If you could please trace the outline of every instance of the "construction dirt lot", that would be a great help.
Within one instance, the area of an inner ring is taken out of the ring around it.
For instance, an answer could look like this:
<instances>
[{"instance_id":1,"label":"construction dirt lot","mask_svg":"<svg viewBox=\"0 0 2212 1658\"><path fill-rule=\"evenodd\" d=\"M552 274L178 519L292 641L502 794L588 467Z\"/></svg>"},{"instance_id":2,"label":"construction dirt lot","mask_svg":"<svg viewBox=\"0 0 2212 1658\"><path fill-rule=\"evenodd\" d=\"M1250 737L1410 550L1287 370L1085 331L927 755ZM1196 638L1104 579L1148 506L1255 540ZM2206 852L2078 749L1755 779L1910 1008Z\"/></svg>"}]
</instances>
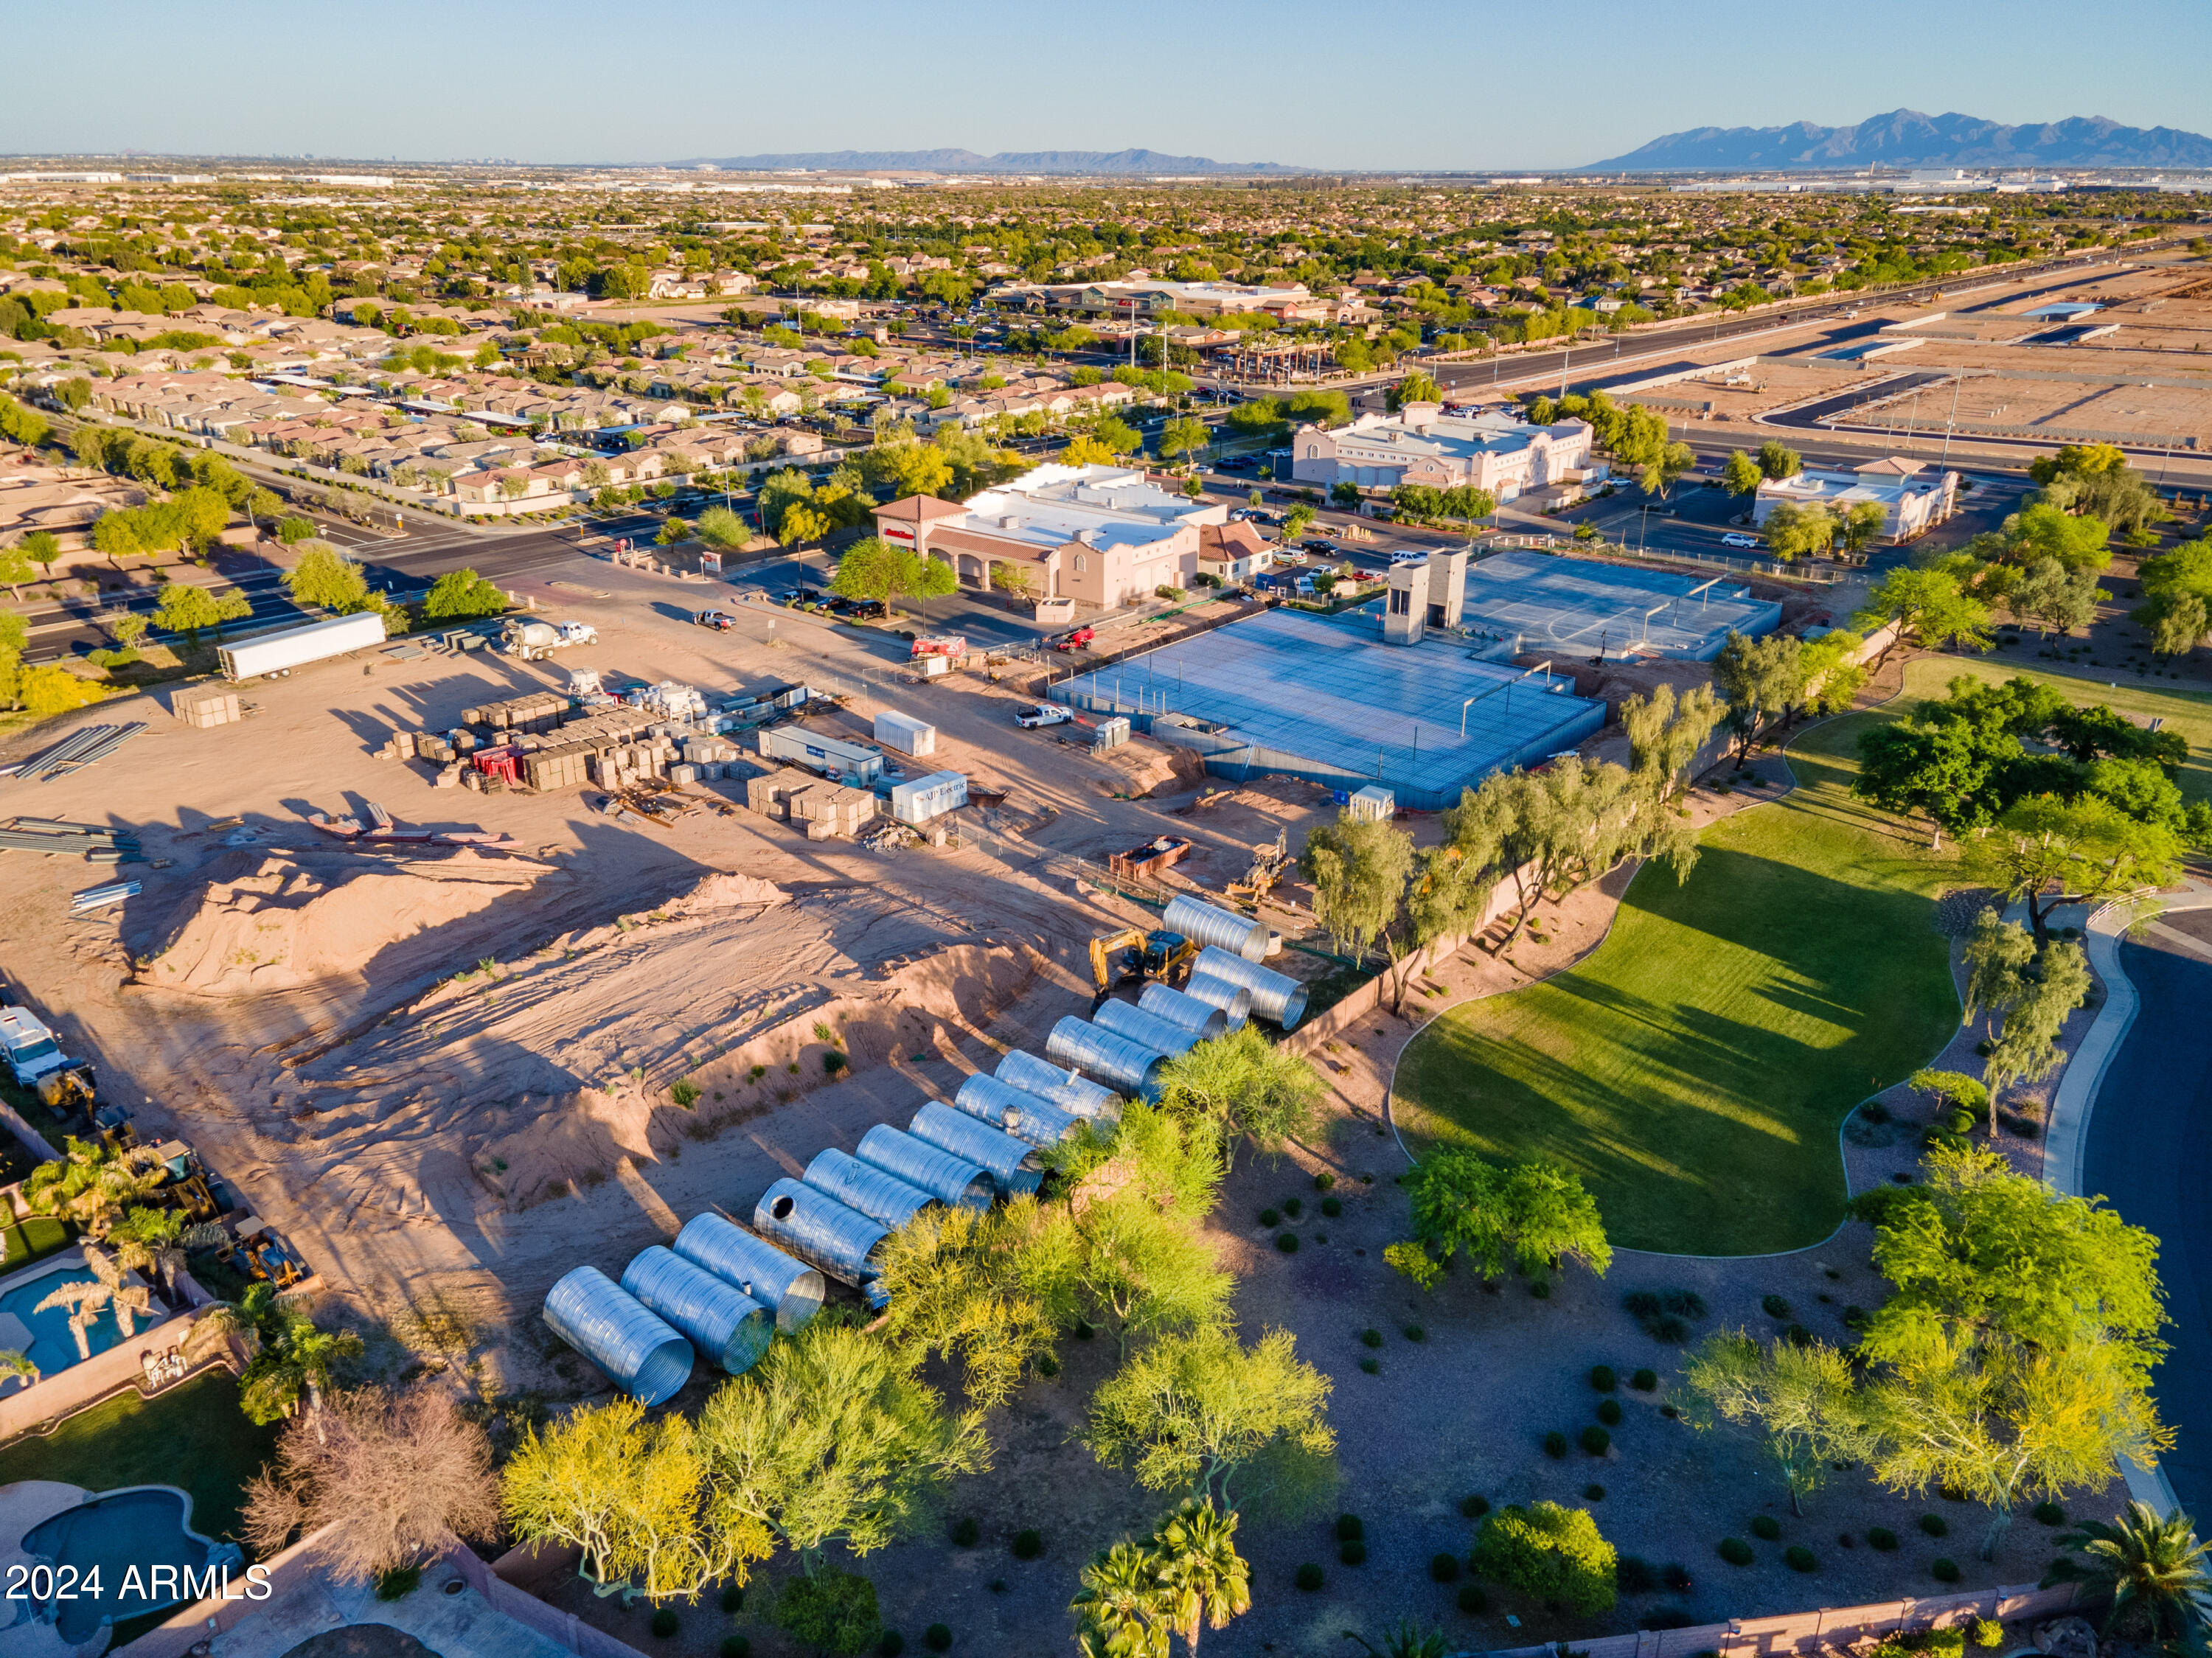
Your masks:
<instances>
[{"instance_id":1,"label":"construction dirt lot","mask_svg":"<svg viewBox=\"0 0 2212 1658\"><path fill-rule=\"evenodd\" d=\"M629 1254L711 1205L743 1216L772 1180L957 1086L1010 1045L1040 1051L1054 1022L1089 1005L1089 939L1158 914L1079 885L1112 853L1170 833L1194 841L1173 882L1218 890L1246 871L1255 848L1334 814L1328 791L1283 780L1210 788L1188 753L1138 739L1105 758L1012 722L1024 695L973 674L927 686L905 680L900 640L744 607L738 631L708 634L666 598L698 585L591 564L589 586L537 583L536 596L597 626L602 644L538 665L482 653L398 659L372 653L246 688L257 709L242 724L197 731L169 719L155 697L111 703L80 720L147 719L150 728L108 762L48 784L7 783L7 812L134 827L152 864L127 867L144 891L91 920L68 920L69 895L105 878L71 860L0 856L0 928L10 940L8 975L137 1118L142 1136L181 1133L362 1316L420 1329L425 1294L488 1339L468 1344L495 1388L539 1384L536 1306L547 1286L582 1261L617 1273ZM431 764L375 757L391 731L451 728L465 708L561 684L571 668L696 684L713 697L795 679L858 695L808 726L865 741L874 709L890 705L936 722L939 750L907 774L955 767L997 803L959 813L958 845L884 852L804 835L744 810L741 779L694 786L717 806L655 829L601 814L591 788L539 795L434 790ZM481 830L508 839L481 847L345 842L310 825L308 812L358 812L374 800L406 829ZM11 755L52 744L64 726L14 742ZM1325 973L1329 962L1291 954L1294 972ZM671 1093L686 1079L700 1091L688 1110Z\"/></svg>"}]
</instances>

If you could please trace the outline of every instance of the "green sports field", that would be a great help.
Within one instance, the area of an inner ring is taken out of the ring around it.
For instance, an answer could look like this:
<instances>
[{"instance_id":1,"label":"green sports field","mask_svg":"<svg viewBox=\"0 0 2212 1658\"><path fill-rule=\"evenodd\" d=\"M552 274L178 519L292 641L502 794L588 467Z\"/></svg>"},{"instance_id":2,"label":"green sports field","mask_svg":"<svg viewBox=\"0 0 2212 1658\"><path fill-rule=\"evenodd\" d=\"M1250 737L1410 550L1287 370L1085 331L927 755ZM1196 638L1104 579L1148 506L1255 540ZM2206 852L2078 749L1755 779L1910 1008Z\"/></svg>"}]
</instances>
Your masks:
<instances>
[{"instance_id":1,"label":"green sports field","mask_svg":"<svg viewBox=\"0 0 2212 1658\"><path fill-rule=\"evenodd\" d=\"M1578 1170L1596 1199L1615 1244L1645 1250L1716 1254L1761 1254L1813 1245L1835 1229L1846 1194L1837 1134L1844 1116L1869 1093L1898 1081L1940 1051L1960 1014L1933 905L1948 877L1948 859L1847 794L1858 734L1885 714L1863 714L1832 720L1802 736L1790 754L1800 786L1784 799L1746 808L1706 831L1698 866L1685 885L1663 867L1646 868L1632 883L1610 935L1583 965L1531 987L1455 1009L1413 1040L1397 1073L1393 1113L1411 1149L1458 1144L1496 1157L1543 1155Z\"/></svg>"}]
</instances>

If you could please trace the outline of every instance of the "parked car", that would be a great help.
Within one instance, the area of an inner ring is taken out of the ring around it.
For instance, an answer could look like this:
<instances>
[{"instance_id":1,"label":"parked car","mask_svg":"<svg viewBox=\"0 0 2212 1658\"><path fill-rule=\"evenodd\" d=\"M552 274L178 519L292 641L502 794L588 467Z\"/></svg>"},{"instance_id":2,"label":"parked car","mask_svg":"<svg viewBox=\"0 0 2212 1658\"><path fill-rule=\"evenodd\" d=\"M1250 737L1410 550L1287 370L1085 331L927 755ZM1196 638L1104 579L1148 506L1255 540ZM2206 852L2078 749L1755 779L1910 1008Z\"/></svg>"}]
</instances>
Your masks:
<instances>
[{"instance_id":1,"label":"parked car","mask_svg":"<svg viewBox=\"0 0 2212 1658\"><path fill-rule=\"evenodd\" d=\"M1324 538L1308 538L1299 544L1303 550L1326 556L1333 556L1338 551L1334 544Z\"/></svg>"},{"instance_id":2,"label":"parked car","mask_svg":"<svg viewBox=\"0 0 2212 1658\"><path fill-rule=\"evenodd\" d=\"M1072 722L1073 716L1072 711L1066 708L1048 703L1039 703L1018 711L1015 717L1017 725L1025 730Z\"/></svg>"},{"instance_id":3,"label":"parked car","mask_svg":"<svg viewBox=\"0 0 2212 1658\"><path fill-rule=\"evenodd\" d=\"M848 620L875 620L882 618L889 614L888 604L879 599L848 599L842 601L841 614Z\"/></svg>"},{"instance_id":4,"label":"parked car","mask_svg":"<svg viewBox=\"0 0 2212 1658\"><path fill-rule=\"evenodd\" d=\"M1725 533L1722 538L1722 544L1726 547L1743 549L1757 549L1764 544L1761 537L1756 535L1738 531Z\"/></svg>"},{"instance_id":5,"label":"parked car","mask_svg":"<svg viewBox=\"0 0 2212 1658\"><path fill-rule=\"evenodd\" d=\"M707 610L696 613L692 618L694 624L726 632L735 625L735 618L727 612L718 610Z\"/></svg>"}]
</instances>

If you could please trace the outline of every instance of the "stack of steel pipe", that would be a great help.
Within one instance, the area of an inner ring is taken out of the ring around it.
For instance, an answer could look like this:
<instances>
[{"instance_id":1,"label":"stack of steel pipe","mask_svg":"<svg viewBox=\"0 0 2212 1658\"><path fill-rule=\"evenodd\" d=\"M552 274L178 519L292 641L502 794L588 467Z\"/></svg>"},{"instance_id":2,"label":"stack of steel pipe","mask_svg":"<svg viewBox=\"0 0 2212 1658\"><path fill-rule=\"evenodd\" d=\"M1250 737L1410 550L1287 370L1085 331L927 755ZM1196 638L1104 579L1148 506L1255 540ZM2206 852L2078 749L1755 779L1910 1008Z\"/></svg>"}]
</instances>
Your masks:
<instances>
[{"instance_id":1,"label":"stack of steel pipe","mask_svg":"<svg viewBox=\"0 0 2212 1658\"><path fill-rule=\"evenodd\" d=\"M801 1177L805 1184L893 1230L899 1229L925 1210L942 1206L942 1200L878 1168L832 1147L817 1153Z\"/></svg>"},{"instance_id":2,"label":"stack of steel pipe","mask_svg":"<svg viewBox=\"0 0 2212 1658\"><path fill-rule=\"evenodd\" d=\"M1164 1020L1197 1036L1200 1040L1209 1040L1224 1035L1228 1027L1227 1013L1223 1008L1196 999L1163 982L1154 981L1144 985L1137 1004L1141 1011Z\"/></svg>"},{"instance_id":3,"label":"stack of steel pipe","mask_svg":"<svg viewBox=\"0 0 2212 1658\"><path fill-rule=\"evenodd\" d=\"M0 775L15 775L36 781L48 781L99 762L147 727L143 721L117 726L96 725L80 728L41 753L13 765L0 768Z\"/></svg>"},{"instance_id":4,"label":"stack of steel pipe","mask_svg":"<svg viewBox=\"0 0 2212 1658\"><path fill-rule=\"evenodd\" d=\"M559 1279L546 1296L540 1315L558 1336L585 1355L620 1386L648 1406L662 1404L689 1381L696 1353L686 1338L596 1268L580 1265Z\"/></svg>"},{"instance_id":5,"label":"stack of steel pipe","mask_svg":"<svg viewBox=\"0 0 2212 1658\"><path fill-rule=\"evenodd\" d=\"M781 1247L854 1288L865 1290L880 1275L882 1247L890 1233L882 1224L834 1199L813 1187L787 1177L776 1181L761 1198L753 1213L754 1227Z\"/></svg>"},{"instance_id":6,"label":"stack of steel pipe","mask_svg":"<svg viewBox=\"0 0 2212 1658\"><path fill-rule=\"evenodd\" d=\"M1013 1196L1036 1191L1042 1181L1043 1162L1037 1148L941 1103L931 1101L916 1112L908 1128L913 1137L978 1165L988 1174L1002 1195Z\"/></svg>"},{"instance_id":7,"label":"stack of steel pipe","mask_svg":"<svg viewBox=\"0 0 2212 1658\"><path fill-rule=\"evenodd\" d=\"M685 1224L672 1243L672 1252L773 1310L778 1330L793 1333L809 1321L824 1302L825 1286L821 1271L799 1260L721 1215L702 1212Z\"/></svg>"},{"instance_id":8,"label":"stack of steel pipe","mask_svg":"<svg viewBox=\"0 0 2212 1658\"><path fill-rule=\"evenodd\" d=\"M1194 999L1213 1006L1224 1011L1227 1029L1238 1029L1247 1022L1252 1011L1253 992L1247 987L1194 968L1183 987L1183 993Z\"/></svg>"},{"instance_id":9,"label":"stack of steel pipe","mask_svg":"<svg viewBox=\"0 0 2212 1658\"><path fill-rule=\"evenodd\" d=\"M732 1376L745 1372L767 1351L775 1334L775 1316L766 1306L661 1245L653 1245L639 1253L624 1270L619 1285L648 1310L682 1333L697 1350Z\"/></svg>"},{"instance_id":10,"label":"stack of steel pipe","mask_svg":"<svg viewBox=\"0 0 2212 1658\"><path fill-rule=\"evenodd\" d=\"M1243 915L1213 906L1183 892L1169 902L1162 918L1162 927L1206 945L1223 949L1249 961L1258 962L1266 957L1271 934L1265 924Z\"/></svg>"},{"instance_id":11,"label":"stack of steel pipe","mask_svg":"<svg viewBox=\"0 0 2212 1658\"><path fill-rule=\"evenodd\" d=\"M1077 1072L1019 1050L1008 1050L994 1072L999 1079L1042 1098L1078 1117L1111 1123L1121 1116L1121 1098L1114 1090Z\"/></svg>"},{"instance_id":12,"label":"stack of steel pipe","mask_svg":"<svg viewBox=\"0 0 2212 1658\"><path fill-rule=\"evenodd\" d=\"M1252 992L1251 1014L1275 1023L1286 1031L1293 1029L1304 1016L1307 996L1306 987L1296 980L1218 948L1209 947L1201 951L1193 966L1194 981L1201 974L1243 986Z\"/></svg>"},{"instance_id":13,"label":"stack of steel pipe","mask_svg":"<svg viewBox=\"0 0 2212 1658\"><path fill-rule=\"evenodd\" d=\"M1060 1065L1078 1069L1126 1095L1157 1103L1160 1091L1158 1073L1164 1055L1071 1014L1058 1021L1047 1039L1046 1057Z\"/></svg>"},{"instance_id":14,"label":"stack of steel pipe","mask_svg":"<svg viewBox=\"0 0 2212 1658\"><path fill-rule=\"evenodd\" d=\"M1200 1039L1194 1032L1147 1012L1129 1003L1109 999L1093 1011L1092 1023L1152 1051L1168 1055L1179 1055L1195 1047Z\"/></svg>"},{"instance_id":15,"label":"stack of steel pipe","mask_svg":"<svg viewBox=\"0 0 2212 1658\"><path fill-rule=\"evenodd\" d=\"M0 828L0 848L82 858L86 862L114 864L140 859L140 845L135 835L100 826L18 817Z\"/></svg>"},{"instance_id":16,"label":"stack of steel pipe","mask_svg":"<svg viewBox=\"0 0 2212 1658\"><path fill-rule=\"evenodd\" d=\"M858 1160L944 1203L979 1210L989 1208L994 1198L993 1182L984 1169L975 1163L886 1124L877 1124L866 1132L857 1149Z\"/></svg>"},{"instance_id":17,"label":"stack of steel pipe","mask_svg":"<svg viewBox=\"0 0 2212 1658\"><path fill-rule=\"evenodd\" d=\"M1073 1133L1080 1120L1040 1096L1014 1087L994 1077L978 1074L965 1078L952 1103L963 1113L1040 1149L1051 1149Z\"/></svg>"}]
</instances>

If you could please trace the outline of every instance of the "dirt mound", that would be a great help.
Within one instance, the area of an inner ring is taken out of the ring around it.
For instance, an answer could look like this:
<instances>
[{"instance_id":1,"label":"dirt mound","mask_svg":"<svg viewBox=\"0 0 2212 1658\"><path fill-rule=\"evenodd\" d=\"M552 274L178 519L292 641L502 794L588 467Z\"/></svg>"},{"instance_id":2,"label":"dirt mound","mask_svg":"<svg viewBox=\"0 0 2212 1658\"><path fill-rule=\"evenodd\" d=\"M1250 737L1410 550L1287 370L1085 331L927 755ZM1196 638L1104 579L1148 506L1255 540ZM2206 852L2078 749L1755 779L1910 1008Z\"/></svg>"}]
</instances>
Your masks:
<instances>
[{"instance_id":1,"label":"dirt mound","mask_svg":"<svg viewBox=\"0 0 2212 1658\"><path fill-rule=\"evenodd\" d=\"M151 987L207 997L240 997L303 988L362 976L419 938L427 950L434 930L472 915L548 877L544 865L464 850L455 854L404 862L367 861L317 867L278 856L264 857L249 873L212 879L165 950L143 969L140 982Z\"/></svg>"},{"instance_id":2,"label":"dirt mound","mask_svg":"<svg viewBox=\"0 0 2212 1658\"><path fill-rule=\"evenodd\" d=\"M774 883L751 876L735 873L717 873L705 878L687 894L665 907L667 914L685 916L707 914L750 905L771 905L784 902L787 896Z\"/></svg>"}]
</instances>

